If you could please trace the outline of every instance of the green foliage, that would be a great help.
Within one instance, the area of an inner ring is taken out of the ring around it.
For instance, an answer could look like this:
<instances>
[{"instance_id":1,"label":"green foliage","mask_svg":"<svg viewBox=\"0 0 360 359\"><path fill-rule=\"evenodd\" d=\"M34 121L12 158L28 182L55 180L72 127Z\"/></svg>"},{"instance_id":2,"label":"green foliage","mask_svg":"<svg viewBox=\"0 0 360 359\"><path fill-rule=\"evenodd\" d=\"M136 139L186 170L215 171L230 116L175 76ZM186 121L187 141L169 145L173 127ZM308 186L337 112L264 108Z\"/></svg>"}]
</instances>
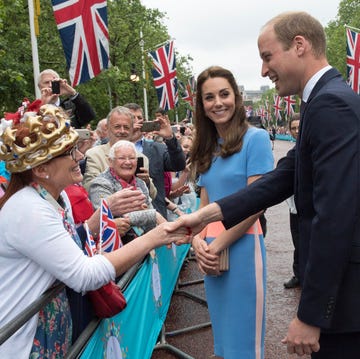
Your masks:
<instances>
[{"instance_id":1,"label":"green foliage","mask_svg":"<svg viewBox=\"0 0 360 359\"><path fill-rule=\"evenodd\" d=\"M89 81L78 86L77 90L83 94L96 111L98 120L106 116L112 107L130 102L136 102L144 107L144 88L146 89L149 117L153 116L158 105L157 97L152 81L151 69L152 65L147 55L148 51L155 49L159 45L170 39L167 29L162 22L165 14L156 9L146 9L139 0L108 0L108 20L110 39L110 57L111 67ZM0 3L0 111L15 111L25 96L32 101L35 96L28 8L22 0L5 0ZM58 72L63 78L68 78L68 72L61 42L53 14L51 1L41 1L41 14L39 18L40 35L37 37L40 71L50 67ZM191 58L177 53L177 74L185 83L191 75L190 62ZM138 82L130 82L131 69L135 69L139 78ZM182 116L186 110L186 106L182 101L176 112ZM169 116L175 118L175 111L171 110ZM145 67L145 80L142 75L143 63Z\"/></svg>"},{"instance_id":2,"label":"green foliage","mask_svg":"<svg viewBox=\"0 0 360 359\"><path fill-rule=\"evenodd\" d=\"M330 64L334 67L338 69L346 80L346 35L345 24L360 30L360 0L342 0L339 4L338 13L335 19L329 22L325 28L325 31L327 39L327 57ZM265 106L266 100L272 106L274 102L273 97L275 93L275 89L271 89L265 93L260 101L254 105L255 109ZM272 107L271 109L272 119L270 124L275 126L274 115L273 117L274 111ZM297 99L297 104L295 110L297 113L299 110L299 99Z\"/></svg>"},{"instance_id":3,"label":"green foliage","mask_svg":"<svg viewBox=\"0 0 360 359\"><path fill-rule=\"evenodd\" d=\"M340 71L344 78L347 76L346 71L346 34L345 25L360 29L360 0L342 0L339 5L337 18L332 21L331 20L325 30L327 38L327 56L330 64Z\"/></svg>"}]
</instances>

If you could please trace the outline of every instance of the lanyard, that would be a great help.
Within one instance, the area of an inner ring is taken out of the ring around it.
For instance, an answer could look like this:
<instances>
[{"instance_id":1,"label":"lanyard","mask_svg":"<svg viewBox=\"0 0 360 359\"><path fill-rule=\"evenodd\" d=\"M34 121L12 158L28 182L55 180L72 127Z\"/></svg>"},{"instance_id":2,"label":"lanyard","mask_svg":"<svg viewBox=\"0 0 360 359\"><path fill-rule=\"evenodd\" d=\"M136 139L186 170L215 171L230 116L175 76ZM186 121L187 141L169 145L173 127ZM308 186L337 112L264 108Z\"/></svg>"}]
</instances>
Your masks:
<instances>
[{"instance_id":1,"label":"lanyard","mask_svg":"<svg viewBox=\"0 0 360 359\"><path fill-rule=\"evenodd\" d=\"M66 206L65 202L61 194L57 202L48 191L43 187L37 183L33 182L32 181L31 185L38 193L41 197L49 202L62 217L64 227L71 236L80 249L83 247L80 239L77 233L75 225L72 217L69 210Z\"/></svg>"}]
</instances>

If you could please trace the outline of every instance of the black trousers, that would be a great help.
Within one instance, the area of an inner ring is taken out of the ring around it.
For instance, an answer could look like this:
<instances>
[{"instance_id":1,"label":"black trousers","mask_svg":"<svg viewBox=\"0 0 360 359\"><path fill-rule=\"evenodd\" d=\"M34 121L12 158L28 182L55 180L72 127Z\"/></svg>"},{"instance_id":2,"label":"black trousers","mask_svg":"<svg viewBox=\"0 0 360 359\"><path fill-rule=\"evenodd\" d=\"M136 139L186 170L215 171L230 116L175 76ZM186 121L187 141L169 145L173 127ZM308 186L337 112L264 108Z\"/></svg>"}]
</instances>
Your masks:
<instances>
[{"instance_id":1,"label":"black trousers","mask_svg":"<svg viewBox=\"0 0 360 359\"><path fill-rule=\"evenodd\" d=\"M311 354L312 359L360 359L360 332L355 332L353 333L329 334L325 333L321 333L320 338L320 348L319 352Z\"/></svg>"}]
</instances>

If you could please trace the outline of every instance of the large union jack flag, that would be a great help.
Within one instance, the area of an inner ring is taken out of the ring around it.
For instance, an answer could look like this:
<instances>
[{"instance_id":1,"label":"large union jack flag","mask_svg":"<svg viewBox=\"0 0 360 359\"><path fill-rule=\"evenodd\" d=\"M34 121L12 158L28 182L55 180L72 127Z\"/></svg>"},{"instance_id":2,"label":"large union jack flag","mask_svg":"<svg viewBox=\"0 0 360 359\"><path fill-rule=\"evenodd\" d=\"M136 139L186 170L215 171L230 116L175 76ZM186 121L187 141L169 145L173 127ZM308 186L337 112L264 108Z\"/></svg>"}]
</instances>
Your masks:
<instances>
[{"instance_id":1,"label":"large union jack flag","mask_svg":"<svg viewBox=\"0 0 360 359\"><path fill-rule=\"evenodd\" d=\"M356 32L346 27L347 47L347 82L356 93L360 94L359 87L359 82L360 60L360 51L359 34Z\"/></svg>"},{"instance_id":2,"label":"large union jack flag","mask_svg":"<svg viewBox=\"0 0 360 359\"><path fill-rule=\"evenodd\" d=\"M72 86L85 82L99 74L102 69L108 68L109 62L109 38L107 18L107 2L103 0L52 0L54 15L61 38L64 50Z\"/></svg>"},{"instance_id":3,"label":"large union jack flag","mask_svg":"<svg viewBox=\"0 0 360 359\"><path fill-rule=\"evenodd\" d=\"M122 246L122 244L118 230L110 209L105 199L102 199L101 207L100 220L100 241L101 251L110 252L114 251Z\"/></svg>"},{"instance_id":4,"label":"large union jack flag","mask_svg":"<svg viewBox=\"0 0 360 359\"><path fill-rule=\"evenodd\" d=\"M149 55L153 63L152 73L155 87L156 88L159 106L165 110L173 109L177 105L178 99L178 93L176 71L176 64L175 57L174 42L170 40L170 42L154 51L150 51Z\"/></svg>"}]
</instances>

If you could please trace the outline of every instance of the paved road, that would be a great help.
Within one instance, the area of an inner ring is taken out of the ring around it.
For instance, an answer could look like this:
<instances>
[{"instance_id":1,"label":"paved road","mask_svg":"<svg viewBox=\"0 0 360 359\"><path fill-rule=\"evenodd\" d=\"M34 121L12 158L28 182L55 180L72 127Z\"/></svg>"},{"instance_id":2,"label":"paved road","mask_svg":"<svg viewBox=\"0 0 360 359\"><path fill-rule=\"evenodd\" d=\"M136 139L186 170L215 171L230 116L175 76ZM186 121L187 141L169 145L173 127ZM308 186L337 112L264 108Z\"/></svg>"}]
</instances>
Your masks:
<instances>
[{"instance_id":1,"label":"paved road","mask_svg":"<svg viewBox=\"0 0 360 359\"><path fill-rule=\"evenodd\" d=\"M287 355L285 346L280 341L286 333L288 324L295 314L300 291L299 289L285 290L282 284L292 276L292 261L293 249L290 234L288 208L286 203L282 203L267 210L266 215L268 222L268 232L266 240L267 254L267 324L265 344L265 359L279 359L296 358L296 355ZM186 261L180 275L180 285L173 295L165 325L166 332L174 335L166 335L163 341L170 349L158 349L153 352L152 359L166 359L181 358L210 359L213 353L213 348L211 327L199 329L177 334L177 330L207 323L209 319L206 306L200 301L189 298L182 290L193 294L204 299L204 291L202 282L184 286L182 285L194 281L201 280L201 276L197 270L195 262L191 259ZM276 160L282 157L294 145L286 141L275 141L274 154ZM182 356L174 355L176 350L186 353ZM303 355L302 359L310 359Z\"/></svg>"}]
</instances>

